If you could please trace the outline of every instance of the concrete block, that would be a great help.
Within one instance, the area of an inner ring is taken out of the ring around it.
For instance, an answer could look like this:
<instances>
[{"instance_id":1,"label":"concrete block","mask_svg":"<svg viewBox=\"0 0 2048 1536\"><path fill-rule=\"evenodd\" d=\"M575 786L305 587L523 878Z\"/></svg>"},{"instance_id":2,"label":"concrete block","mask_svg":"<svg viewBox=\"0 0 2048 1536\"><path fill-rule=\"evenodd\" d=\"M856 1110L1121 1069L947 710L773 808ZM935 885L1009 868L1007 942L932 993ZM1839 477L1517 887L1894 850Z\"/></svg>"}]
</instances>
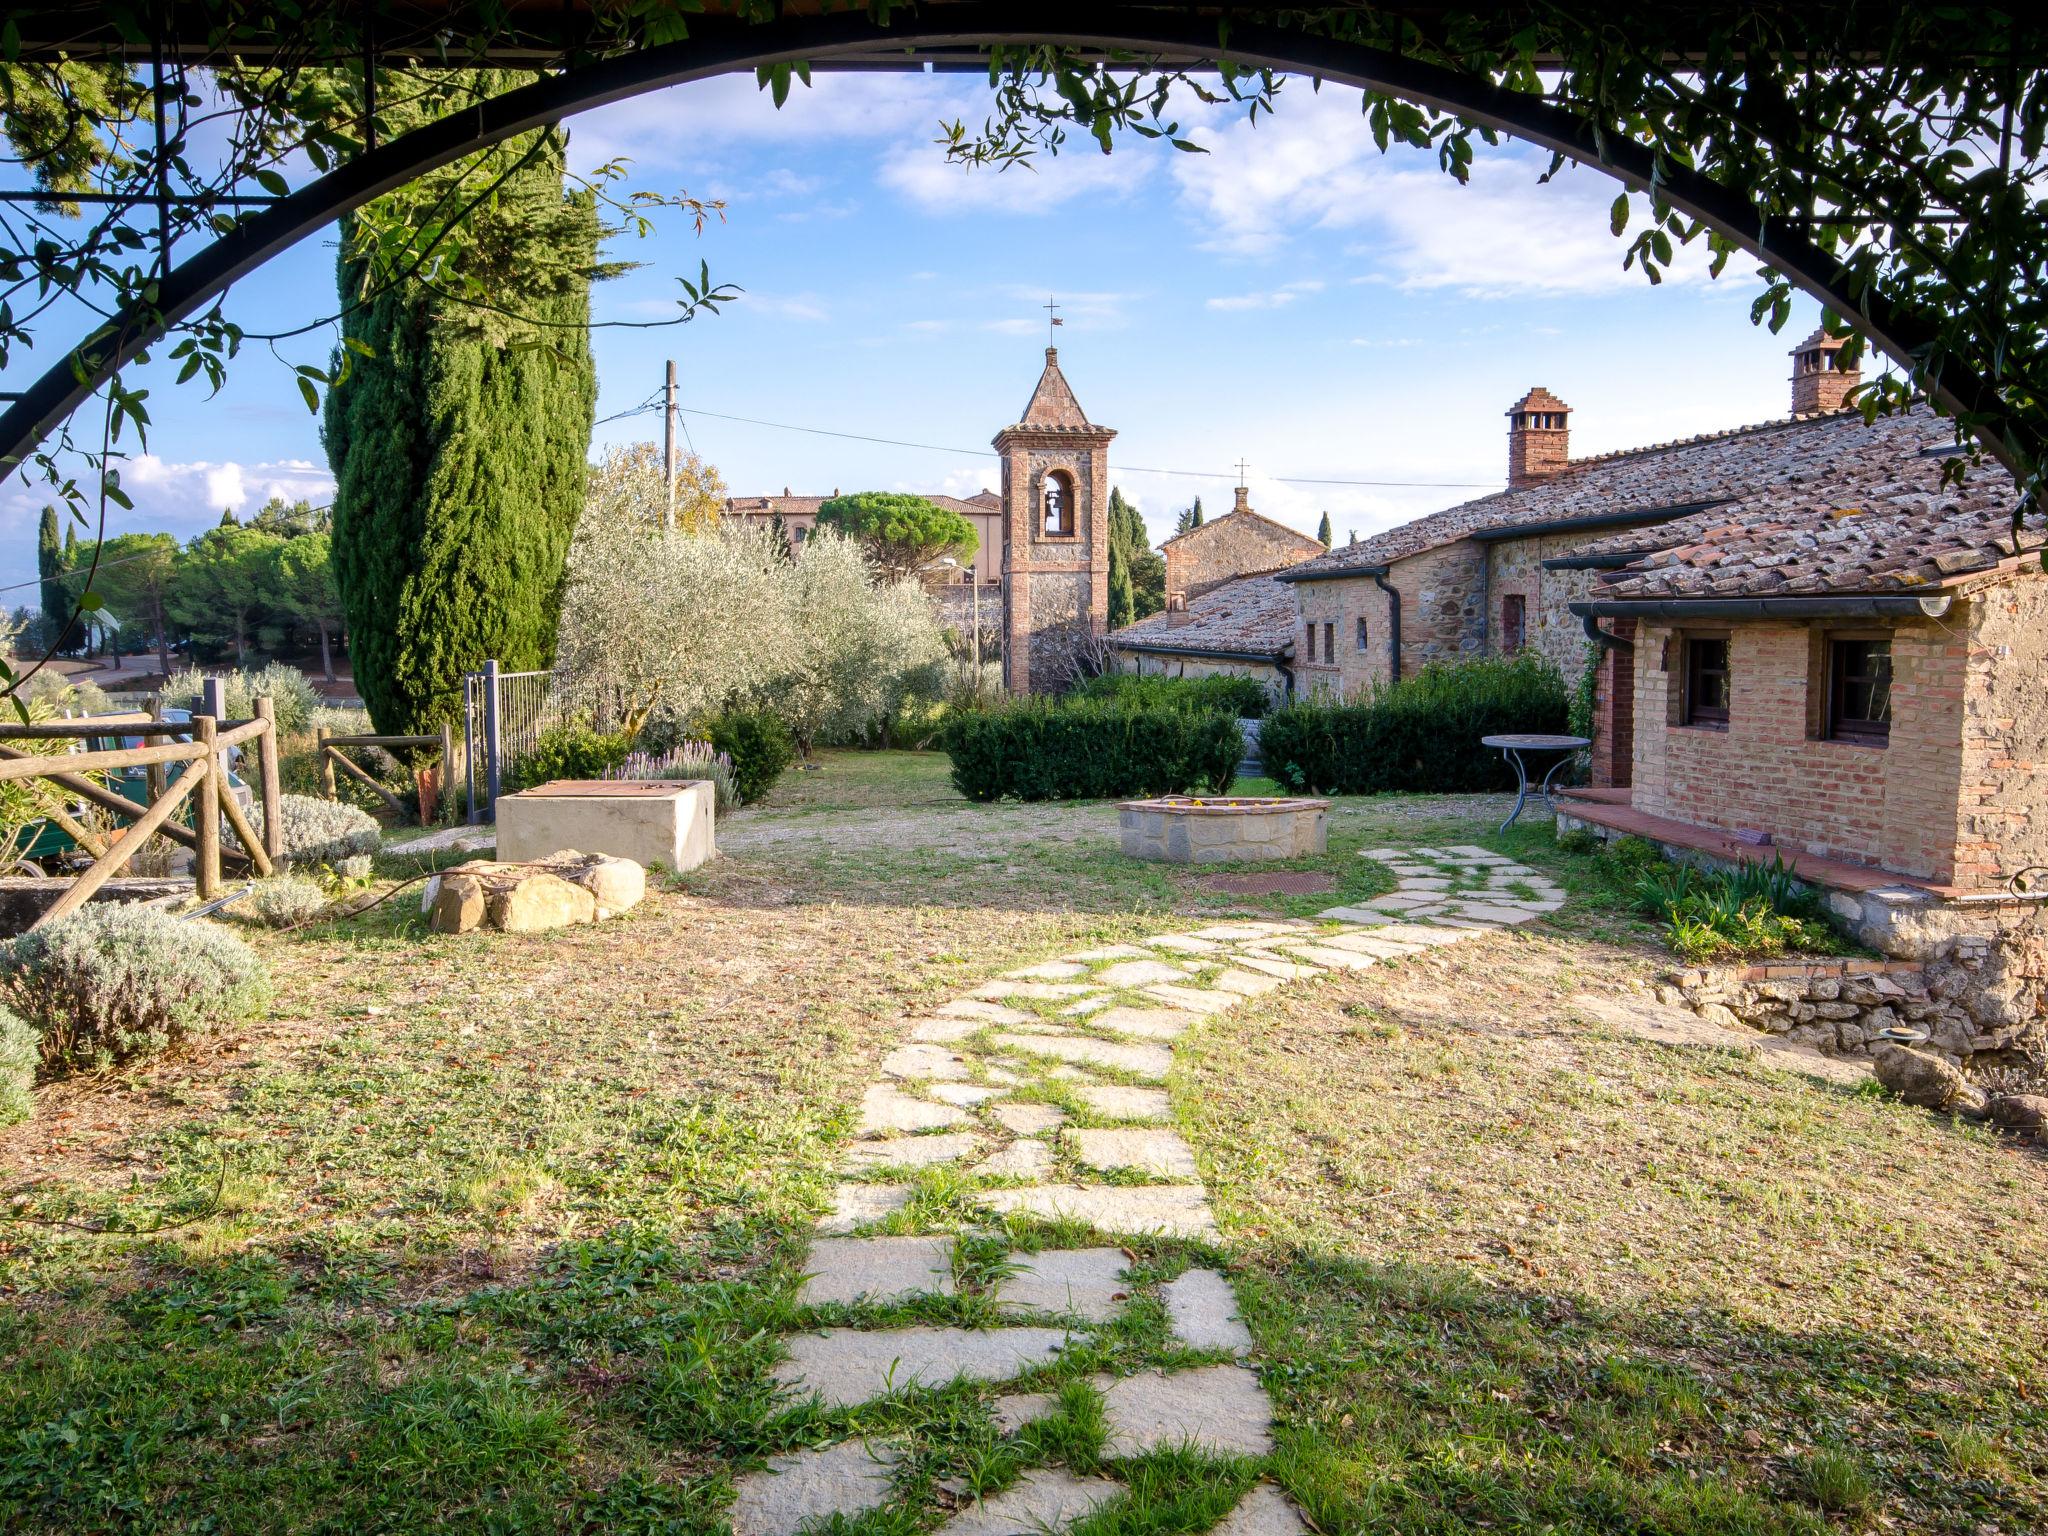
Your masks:
<instances>
[{"instance_id":1,"label":"concrete block","mask_svg":"<svg viewBox=\"0 0 2048 1536\"><path fill-rule=\"evenodd\" d=\"M714 786L704 781L684 781L656 793L609 794L594 786L588 794L552 792L548 786L498 798L497 805L497 857L506 862L531 860L569 849L608 854L678 871L691 870L715 856Z\"/></svg>"}]
</instances>

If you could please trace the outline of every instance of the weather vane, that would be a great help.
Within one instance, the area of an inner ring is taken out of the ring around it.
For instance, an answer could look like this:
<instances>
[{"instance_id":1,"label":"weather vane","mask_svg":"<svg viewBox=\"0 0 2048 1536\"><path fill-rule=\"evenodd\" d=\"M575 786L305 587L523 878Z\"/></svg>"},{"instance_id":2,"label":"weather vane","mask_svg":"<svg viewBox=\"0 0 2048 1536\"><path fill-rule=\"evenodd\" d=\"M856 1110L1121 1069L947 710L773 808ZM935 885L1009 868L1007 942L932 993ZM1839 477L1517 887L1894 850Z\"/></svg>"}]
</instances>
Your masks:
<instances>
[{"instance_id":1,"label":"weather vane","mask_svg":"<svg viewBox=\"0 0 2048 1536\"><path fill-rule=\"evenodd\" d=\"M1049 324L1048 341L1050 346L1054 339L1051 334L1052 329L1062 325L1063 321L1057 313L1059 307L1049 292L1047 305L1043 306L1049 313Z\"/></svg>"}]
</instances>

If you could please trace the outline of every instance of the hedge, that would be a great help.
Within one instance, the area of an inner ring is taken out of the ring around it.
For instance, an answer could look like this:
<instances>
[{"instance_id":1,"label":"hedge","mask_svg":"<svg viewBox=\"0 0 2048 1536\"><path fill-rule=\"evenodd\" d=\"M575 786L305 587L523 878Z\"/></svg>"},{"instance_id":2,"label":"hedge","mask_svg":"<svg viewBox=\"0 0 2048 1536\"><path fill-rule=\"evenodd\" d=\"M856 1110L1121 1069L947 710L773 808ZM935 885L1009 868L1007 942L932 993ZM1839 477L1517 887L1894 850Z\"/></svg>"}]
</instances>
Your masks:
<instances>
[{"instance_id":1,"label":"hedge","mask_svg":"<svg viewBox=\"0 0 2048 1536\"><path fill-rule=\"evenodd\" d=\"M1125 797L1187 792L1228 793L1244 748L1235 716L1174 709L1131 709L1095 699L1057 703L1023 701L986 712L960 715L950 722L941 741L952 762L952 781L962 794L978 802L1010 798L1028 801Z\"/></svg>"},{"instance_id":2,"label":"hedge","mask_svg":"<svg viewBox=\"0 0 2048 1536\"><path fill-rule=\"evenodd\" d=\"M1111 700L1133 708L1167 708L1225 712L1241 718L1262 718L1273 704L1267 686L1256 677L1222 674L1191 678L1175 678L1108 672L1084 682L1068 697Z\"/></svg>"},{"instance_id":3,"label":"hedge","mask_svg":"<svg viewBox=\"0 0 2048 1536\"><path fill-rule=\"evenodd\" d=\"M1296 704L1272 712L1261 725L1260 752L1269 776L1295 792L1362 794L1385 792L1452 793L1513 789L1515 776L1497 749L1481 746L1482 736L1512 733L1563 733L1568 722L1569 694L1558 670L1534 652L1524 651L1513 657L1430 663L1415 676L1348 705Z\"/></svg>"}]
</instances>

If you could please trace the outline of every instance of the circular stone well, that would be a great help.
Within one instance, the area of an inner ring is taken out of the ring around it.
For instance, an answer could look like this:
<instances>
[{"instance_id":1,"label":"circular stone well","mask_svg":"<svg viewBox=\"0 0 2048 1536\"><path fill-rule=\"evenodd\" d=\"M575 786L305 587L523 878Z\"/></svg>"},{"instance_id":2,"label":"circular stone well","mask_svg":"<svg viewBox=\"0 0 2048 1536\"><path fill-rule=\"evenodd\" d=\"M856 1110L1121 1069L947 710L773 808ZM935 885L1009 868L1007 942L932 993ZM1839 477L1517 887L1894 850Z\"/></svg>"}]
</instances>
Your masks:
<instances>
[{"instance_id":1,"label":"circular stone well","mask_svg":"<svg viewBox=\"0 0 2048 1536\"><path fill-rule=\"evenodd\" d=\"M1288 859L1323 853L1327 848L1328 801L1292 797L1166 796L1120 804L1121 847L1125 855L1150 860L1184 863L1210 863Z\"/></svg>"}]
</instances>

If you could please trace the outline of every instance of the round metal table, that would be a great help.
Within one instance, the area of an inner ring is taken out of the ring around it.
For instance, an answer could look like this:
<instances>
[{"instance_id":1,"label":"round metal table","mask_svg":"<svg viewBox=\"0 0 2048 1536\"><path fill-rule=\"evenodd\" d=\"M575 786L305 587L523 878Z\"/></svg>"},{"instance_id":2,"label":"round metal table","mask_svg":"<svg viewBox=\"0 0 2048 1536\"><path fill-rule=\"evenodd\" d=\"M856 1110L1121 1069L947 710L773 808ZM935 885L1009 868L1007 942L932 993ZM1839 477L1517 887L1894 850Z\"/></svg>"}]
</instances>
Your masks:
<instances>
[{"instance_id":1,"label":"round metal table","mask_svg":"<svg viewBox=\"0 0 2048 1536\"><path fill-rule=\"evenodd\" d=\"M1521 754L1550 752L1560 754L1542 778L1539 790L1547 805L1554 813L1553 782L1560 771L1571 762L1574 755L1592 744L1589 738L1570 735L1530 734L1503 734L1482 737L1482 745L1500 749L1517 774L1517 798L1512 811L1499 830L1505 832L1517 820L1525 805L1530 786L1529 772Z\"/></svg>"}]
</instances>

